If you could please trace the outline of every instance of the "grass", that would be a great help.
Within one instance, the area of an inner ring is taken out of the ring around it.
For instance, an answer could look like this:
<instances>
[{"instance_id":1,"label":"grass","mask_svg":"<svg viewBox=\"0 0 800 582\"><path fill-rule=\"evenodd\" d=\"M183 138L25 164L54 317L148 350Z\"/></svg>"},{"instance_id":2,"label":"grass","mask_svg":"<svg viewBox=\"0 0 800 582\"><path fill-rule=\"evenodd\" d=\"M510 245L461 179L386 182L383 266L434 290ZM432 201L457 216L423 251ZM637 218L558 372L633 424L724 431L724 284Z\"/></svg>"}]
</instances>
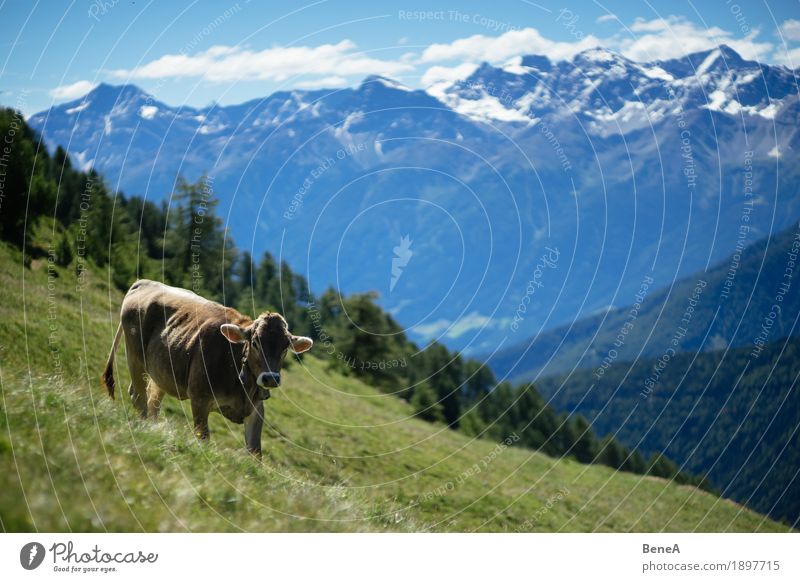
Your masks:
<instances>
[{"instance_id":1,"label":"grass","mask_svg":"<svg viewBox=\"0 0 800 582\"><path fill-rule=\"evenodd\" d=\"M285 370L284 384L266 404L268 423L265 429L263 462L257 462L243 451L243 428L212 414L210 443L199 443L192 435L188 406L168 397L159 423L136 419L124 388L128 381L122 348L117 355L118 398L112 402L101 390L98 379L115 330L121 293L109 289L99 271L88 274L82 290L77 290L74 269L49 268L45 258L23 269L20 252L3 245L0 252L0 519L5 531L663 531L787 531L789 527L695 488L544 455L534 451L470 439L443 426L414 419L410 406L395 397L384 395L353 378L331 373L323 361L311 356Z\"/></svg>"}]
</instances>

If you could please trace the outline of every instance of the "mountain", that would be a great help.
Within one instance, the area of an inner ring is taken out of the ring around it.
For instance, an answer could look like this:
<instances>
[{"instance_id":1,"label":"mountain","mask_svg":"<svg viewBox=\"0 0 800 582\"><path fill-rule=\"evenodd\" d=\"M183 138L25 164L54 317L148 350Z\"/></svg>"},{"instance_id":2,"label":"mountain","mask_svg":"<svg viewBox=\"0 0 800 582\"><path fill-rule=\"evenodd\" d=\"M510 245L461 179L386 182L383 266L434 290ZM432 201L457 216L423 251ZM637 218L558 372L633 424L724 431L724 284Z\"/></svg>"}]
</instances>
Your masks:
<instances>
[{"instance_id":1,"label":"mountain","mask_svg":"<svg viewBox=\"0 0 800 582\"><path fill-rule=\"evenodd\" d=\"M232 531L690 531L789 531L788 527L742 506L690 486L551 457L535 451L474 438L416 418L409 403L333 371L313 354L284 372L283 387L267 402L263 460L260 464L243 451L241 427L212 414L210 442L200 444L192 434L189 406L171 398L164 401L161 420L156 424L135 419L127 397L113 401L102 395L96 379L111 345L110 312L118 313L122 294L108 284L104 270L86 270L77 289L75 271L38 259L25 268L20 251L0 242L0 343L3 355L0 394L0 527L1 531L146 532ZM119 366L120 385L127 385L127 366ZM21 303L31 317L20 318Z\"/></svg>"},{"instance_id":2,"label":"mountain","mask_svg":"<svg viewBox=\"0 0 800 582\"><path fill-rule=\"evenodd\" d=\"M521 380L529 380L582 368L589 369L598 380L612 363L651 357L656 358L682 351L693 352L763 344L785 336L800 335L798 320L800 312L800 269L796 266L800 252L800 222L786 230L744 247L713 267L677 281L662 289L657 289L655 278L646 274L628 306L610 310L540 334L534 338L514 345L491 356L488 363L498 376Z\"/></svg>"},{"instance_id":3,"label":"mountain","mask_svg":"<svg viewBox=\"0 0 800 582\"><path fill-rule=\"evenodd\" d=\"M604 49L592 49L560 63L533 54L503 66L481 65L467 79L419 91L382 77L370 77L353 89L282 92L235 106L171 107L134 87L101 85L84 97L32 116L29 121L50 145L62 144L84 165L92 165L128 194L166 201L179 174L194 180L204 173L234 236L256 254L265 248L303 273L317 292L332 284L345 292L378 290L382 302L418 342L436 339L467 353L486 353L591 314L629 303L647 274L661 287L721 260L736 248L743 213L748 212L749 241L787 227L799 218L798 99L795 71L746 60L725 46L665 62L637 63Z\"/></svg>"},{"instance_id":4,"label":"mountain","mask_svg":"<svg viewBox=\"0 0 800 582\"><path fill-rule=\"evenodd\" d=\"M681 111L688 113L702 109L734 115L743 114L769 119L797 110L797 90L795 72L783 67L776 67L745 60L727 45L715 49L692 54L680 59L639 64L611 51L599 48L584 51L571 60L553 63L543 56L523 57L499 69L484 63L466 79L452 84L438 84L429 91L460 113L477 118L524 121L576 117L584 124L587 131L596 135L628 134L637 129L649 128Z\"/></svg>"},{"instance_id":5,"label":"mountain","mask_svg":"<svg viewBox=\"0 0 800 582\"><path fill-rule=\"evenodd\" d=\"M706 474L710 482L722 495L775 518L796 524L800 518L800 431L800 338L777 339L762 346L756 357L751 346L700 353L679 353L668 360L650 359L612 363L599 380L591 370L580 369L561 376L544 378L536 386L555 407L584 415L591 420L593 428L600 433L612 434L626 445L647 454L662 453L678 463L683 470Z\"/></svg>"}]
</instances>

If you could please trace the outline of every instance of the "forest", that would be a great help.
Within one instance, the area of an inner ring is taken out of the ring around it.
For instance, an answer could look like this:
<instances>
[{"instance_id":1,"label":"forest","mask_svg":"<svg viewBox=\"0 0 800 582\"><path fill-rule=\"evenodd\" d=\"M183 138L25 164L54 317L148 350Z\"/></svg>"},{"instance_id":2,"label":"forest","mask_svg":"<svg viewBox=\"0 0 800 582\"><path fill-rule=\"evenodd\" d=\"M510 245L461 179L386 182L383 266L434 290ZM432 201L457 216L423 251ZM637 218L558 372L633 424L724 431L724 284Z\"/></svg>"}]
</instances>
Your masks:
<instances>
[{"instance_id":1,"label":"forest","mask_svg":"<svg viewBox=\"0 0 800 582\"><path fill-rule=\"evenodd\" d=\"M597 430L614 432L620 440L643 451L663 452L690 472L707 474L709 480L722 494L772 516L794 524L800 516L800 486L797 469L800 464L800 395L796 381L800 375L800 338L790 337L765 344L756 357L752 346L698 353L679 353L664 367L658 381L649 392L643 390L659 363L657 359L643 359L633 362L612 364L601 379L595 378L593 370L577 370L569 375L543 379L538 383L542 392L553 397L553 406L585 415Z\"/></svg>"}]
</instances>

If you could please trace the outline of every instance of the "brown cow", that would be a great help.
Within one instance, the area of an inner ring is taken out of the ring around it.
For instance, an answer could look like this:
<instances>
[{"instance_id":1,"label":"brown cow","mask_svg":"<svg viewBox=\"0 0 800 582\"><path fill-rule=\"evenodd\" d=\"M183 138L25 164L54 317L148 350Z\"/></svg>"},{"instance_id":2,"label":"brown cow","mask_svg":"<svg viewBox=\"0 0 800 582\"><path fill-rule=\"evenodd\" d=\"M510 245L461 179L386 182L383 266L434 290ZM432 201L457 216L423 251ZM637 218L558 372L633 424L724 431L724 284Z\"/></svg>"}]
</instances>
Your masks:
<instances>
[{"instance_id":1,"label":"brown cow","mask_svg":"<svg viewBox=\"0 0 800 582\"><path fill-rule=\"evenodd\" d=\"M279 386L281 365L288 349L298 354L306 351L314 345L310 338L290 335L285 319L277 313L263 313L254 321L235 310L205 299L190 291L147 280L139 280L131 286L122 303L121 319L101 382L113 399L115 385L113 375L114 355L124 330L127 361L131 377L129 391L133 404L143 417L157 418L163 396L168 394L182 400L190 398L195 434L202 439L208 438L208 414L215 411L234 422L245 425L245 442L248 450L260 457L263 420L263 400L269 398L269 389Z\"/></svg>"}]
</instances>

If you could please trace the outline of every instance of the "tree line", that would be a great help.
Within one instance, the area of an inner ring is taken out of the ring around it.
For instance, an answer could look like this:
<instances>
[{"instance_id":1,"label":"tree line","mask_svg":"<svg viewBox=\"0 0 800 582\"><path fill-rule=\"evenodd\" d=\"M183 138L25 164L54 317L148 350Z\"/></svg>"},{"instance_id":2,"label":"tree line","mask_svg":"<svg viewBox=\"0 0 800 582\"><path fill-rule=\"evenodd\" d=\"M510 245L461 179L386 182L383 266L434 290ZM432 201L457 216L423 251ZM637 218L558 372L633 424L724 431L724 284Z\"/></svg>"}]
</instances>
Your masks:
<instances>
[{"instance_id":1,"label":"tree line","mask_svg":"<svg viewBox=\"0 0 800 582\"><path fill-rule=\"evenodd\" d=\"M499 380L483 363L462 357L437 341L421 347L410 341L394 318L380 307L376 293L359 293L346 296L331 288L315 296L304 277L266 251L257 260L248 252L237 248L216 212L217 200L208 177L192 183L179 179L171 195L159 203L110 191L96 171L76 168L65 150L59 146L52 155L18 112L4 108L0 112L0 135L13 137L0 158L0 237L6 242L26 249L27 260L45 252L34 235L37 226L46 225L57 262L80 277L85 270L106 271L112 284L124 292L136 278L149 278L189 289L251 315L267 310L281 311L295 332L312 337L318 343L312 354L327 361L329 367L408 401L420 419L445 424L470 436L502 441L515 433L520 439L515 443L556 457L569 456L583 463L597 463L628 472L653 475L706 487L705 479L679 471L676 465L659 453L646 458L611 436L600 437L582 415L557 413L530 384L515 386Z\"/></svg>"}]
</instances>

